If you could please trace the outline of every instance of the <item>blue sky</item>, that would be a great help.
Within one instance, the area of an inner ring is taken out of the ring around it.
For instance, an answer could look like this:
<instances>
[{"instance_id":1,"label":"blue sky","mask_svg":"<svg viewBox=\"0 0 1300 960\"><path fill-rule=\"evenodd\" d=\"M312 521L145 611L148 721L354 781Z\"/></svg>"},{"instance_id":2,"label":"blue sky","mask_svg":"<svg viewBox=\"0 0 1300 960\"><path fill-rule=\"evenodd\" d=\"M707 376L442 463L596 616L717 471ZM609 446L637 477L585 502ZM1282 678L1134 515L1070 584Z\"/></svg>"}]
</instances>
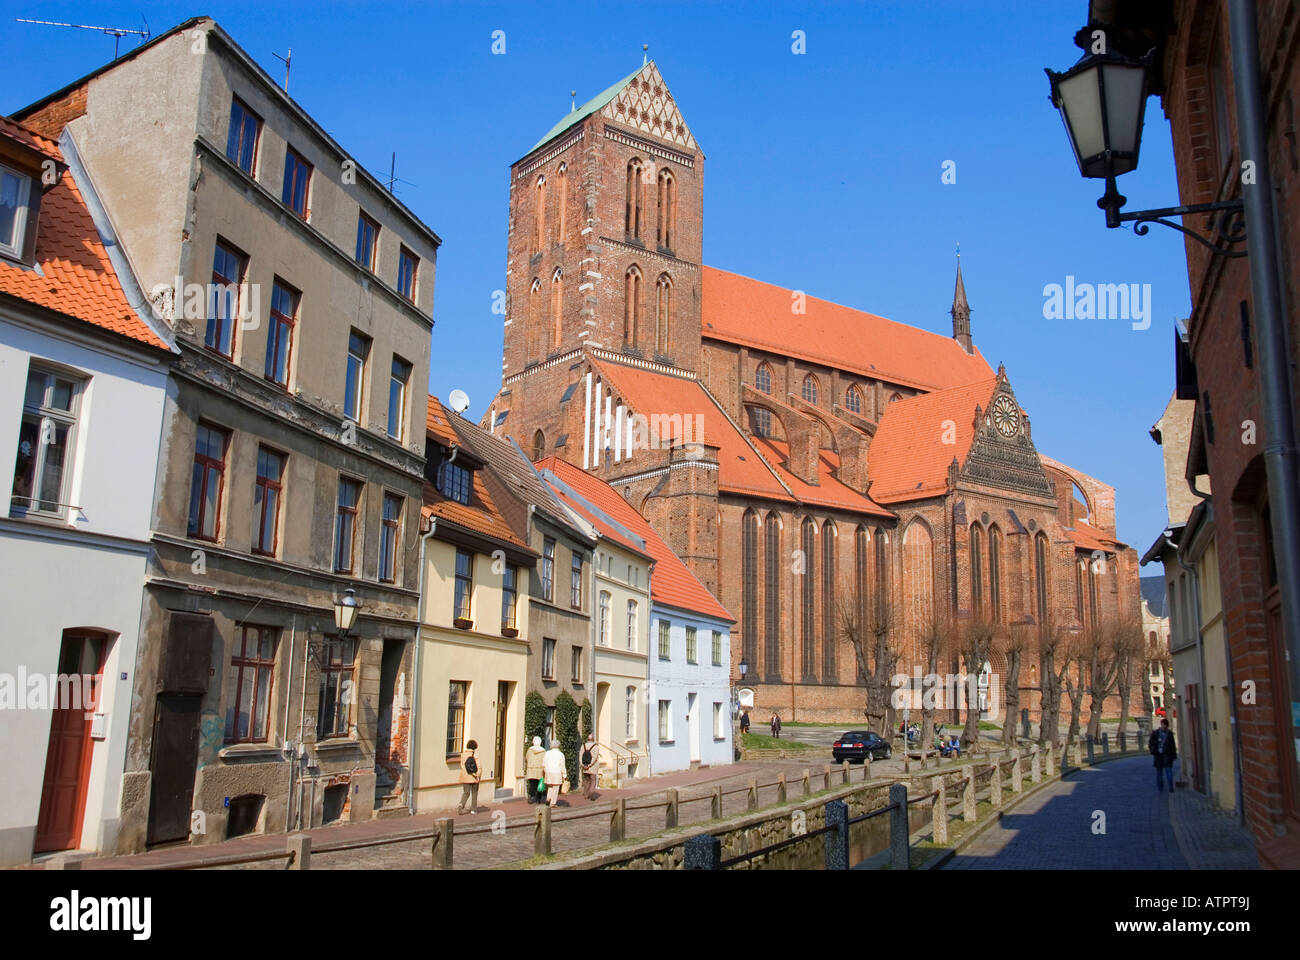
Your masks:
<instances>
[{"instance_id":1,"label":"blue sky","mask_svg":"<svg viewBox=\"0 0 1300 960\"><path fill-rule=\"evenodd\" d=\"M98 67L112 57L113 39L94 32L13 23L16 16L138 28L144 16L155 35L193 15L210 14L277 79L284 69L272 53L294 49L290 93L361 163L383 176L397 151L398 195L445 240L437 266L432 392L466 389L479 415L499 385L502 327L491 309L493 291L504 287L508 167L569 109L571 88L583 102L638 66L646 42L705 154L704 262L931 330L949 332L955 245L960 242L975 341L991 364L1005 362L1018 398L1030 414L1039 450L1116 486L1119 537L1144 552L1166 523L1160 451L1146 435L1172 391L1172 322L1190 311L1182 237L1157 225L1146 238L1106 227L1095 202L1103 186L1078 176L1059 117L1048 102L1044 67L1062 70L1078 58L1071 37L1087 18L1085 1L818 3L516 3L343 5L16 2L0 3L0 57L8 65L0 110L10 112ZM1045 285L1075 282L1150 284L1151 328L1135 331L1128 320L1044 320ZM1168 126L1155 99L1149 101L1141 165L1119 181L1131 209L1177 204ZM494 30L506 31L506 54L491 54ZM806 54L791 52L796 29L806 36ZM948 160L955 164L956 184L940 182Z\"/></svg>"}]
</instances>

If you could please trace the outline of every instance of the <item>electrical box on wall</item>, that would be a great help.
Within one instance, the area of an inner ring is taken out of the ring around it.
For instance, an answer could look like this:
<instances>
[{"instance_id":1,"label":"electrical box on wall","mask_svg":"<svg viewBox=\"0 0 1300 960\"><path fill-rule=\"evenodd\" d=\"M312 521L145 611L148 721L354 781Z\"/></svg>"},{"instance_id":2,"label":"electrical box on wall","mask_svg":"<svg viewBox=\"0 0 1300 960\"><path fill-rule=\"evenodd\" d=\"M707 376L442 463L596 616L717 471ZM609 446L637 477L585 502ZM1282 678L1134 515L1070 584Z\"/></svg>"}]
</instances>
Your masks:
<instances>
[{"instance_id":1,"label":"electrical box on wall","mask_svg":"<svg viewBox=\"0 0 1300 960\"><path fill-rule=\"evenodd\" d=\"M101 712L97 712L92 715L90 734L92 739L104 740L107 736L107 721L106 714Z\"/></svg>"}]
</instances>

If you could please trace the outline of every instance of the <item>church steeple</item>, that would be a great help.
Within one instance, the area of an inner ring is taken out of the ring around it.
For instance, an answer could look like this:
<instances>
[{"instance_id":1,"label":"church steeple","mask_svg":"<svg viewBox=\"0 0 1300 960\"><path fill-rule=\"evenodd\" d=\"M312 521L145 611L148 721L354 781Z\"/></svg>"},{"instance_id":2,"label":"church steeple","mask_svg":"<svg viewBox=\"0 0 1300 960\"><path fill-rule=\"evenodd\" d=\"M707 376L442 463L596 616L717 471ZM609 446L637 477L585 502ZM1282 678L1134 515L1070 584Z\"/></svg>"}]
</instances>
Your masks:
<instances>
[{"instance_id":1,"label":"church steeple","mask_svg":"<svg viewBox=\"0 0 1300 960\"><path fill-rule=\"evenodd\" d=\"M960 264L960 252L958 248L957 257L957 273L953 304L950 312L952 317L953 325L953 337L969 355L973 353L970 323L970 310L967 300Z\"/></svg>"}]
</instances>

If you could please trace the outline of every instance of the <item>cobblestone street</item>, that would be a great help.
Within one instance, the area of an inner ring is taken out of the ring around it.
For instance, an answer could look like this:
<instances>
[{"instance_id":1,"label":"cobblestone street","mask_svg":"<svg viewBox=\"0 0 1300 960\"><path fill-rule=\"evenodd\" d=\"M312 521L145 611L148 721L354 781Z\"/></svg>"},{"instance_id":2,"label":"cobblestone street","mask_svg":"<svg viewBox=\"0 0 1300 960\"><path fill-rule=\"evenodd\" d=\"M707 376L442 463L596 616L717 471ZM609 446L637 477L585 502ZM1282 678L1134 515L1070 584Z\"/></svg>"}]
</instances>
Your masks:
<instances>
[{"instance_id":1,"label":"cobblestone street","mask_svg":"<svg viewBox=\"0 0 1300 960\"><path fill-rule=\"evenodd\" d=\"M1205 799L1183 788L1173 794L1157 792L1150 757L1142 756L1083 768L1022 802L943 867L949 869L1257 869L1254 843L1230 815L1214 809ZM1105 815L1105 833L1092 832L1098 811Z\"/></svg>"}]
</instances>

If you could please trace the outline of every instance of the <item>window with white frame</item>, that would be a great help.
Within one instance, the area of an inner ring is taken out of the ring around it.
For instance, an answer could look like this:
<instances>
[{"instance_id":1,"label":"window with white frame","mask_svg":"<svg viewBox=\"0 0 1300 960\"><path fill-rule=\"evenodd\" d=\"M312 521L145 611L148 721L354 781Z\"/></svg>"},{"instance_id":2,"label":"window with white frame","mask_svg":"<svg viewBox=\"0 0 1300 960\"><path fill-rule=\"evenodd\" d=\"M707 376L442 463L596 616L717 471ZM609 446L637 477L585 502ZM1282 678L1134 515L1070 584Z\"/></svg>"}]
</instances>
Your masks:
<instances>
[{"instance_id":1,"label":"window with white frame","mask_svg":"<svg viewBox=\"0 0 1300 960\"><path fill-rule=\"evenodd\" d=\"M713 666L722 666L722 634L718 631L712 631L712 659L711 661Z\"/></svg>"},{"instance_id":2,"label":"window with white frame","mask_svg":"<svg viewBox=\"0 0 1300 960\"><path fill-rule=\"evenodd\" d=\"M636 704L637 690L635 686L628 685L625 689L625 739L631 740L636 738Z\"/></svg>"},{"instance_id":3,"label":"window with white frame","mask_svg":"<svg viewBox=\"0 0 1300 960\"><path fill-rule=\"evenodd\" d=\"M31 178L7 166L0 165L0 254L19 260L23 255L29 208Z\"/></svg>"},{"instance_id":4,"label":"window with white frame","mask_svg":"<svg viewBox=\"0 0 1300 960\"><path fill-rule=\"evenodd\" d=\"M611 594L606 591L601 591L599 598L598 640L601 646L608 646L610 642L610 632Z\"/></svg>"},{"instance_id":5,"label":"window with white frame","mask_svg":"<svg viewBox=\"0 0 1300 960\"><path fill-rule=\"evenodd\" d=\"M697 629L692 626L686 626L686 659L688 664L697 664Z\"/></svg>"},{"instance_id":6,"label":"window with white frame","mask_svg":"<svg viewBox=\"0 0 1300 960\"><path fill-rule=\"evenodd\" d=\"M672 729L671 700L658 700L658 737L661 744L673 741Z\"/></svg>"},{"instance_id":7,"label":"window with white frame","mask_svg":"<svg viewBox=\"0 0 1300 960\"><path fill-rule=\"evenodd\" d=\"M636 650L637 618L638 613L636 601L630 599L627 603L627 625L626 642L628 650Z\"/></svg>"},{"instance_id":8,"label":"window with white frame","mask_svg":"<svg viewBox=\"0 0 1300 960\"><path fill-rule=\"evenodd\" d=\"M67 494L71 472L82 382L68 375L50 370L33 363L28 370L20 428L11 498L11 514L17 516L29 514L63 517L68 513Z\"/></svg>"}]
</instances>

